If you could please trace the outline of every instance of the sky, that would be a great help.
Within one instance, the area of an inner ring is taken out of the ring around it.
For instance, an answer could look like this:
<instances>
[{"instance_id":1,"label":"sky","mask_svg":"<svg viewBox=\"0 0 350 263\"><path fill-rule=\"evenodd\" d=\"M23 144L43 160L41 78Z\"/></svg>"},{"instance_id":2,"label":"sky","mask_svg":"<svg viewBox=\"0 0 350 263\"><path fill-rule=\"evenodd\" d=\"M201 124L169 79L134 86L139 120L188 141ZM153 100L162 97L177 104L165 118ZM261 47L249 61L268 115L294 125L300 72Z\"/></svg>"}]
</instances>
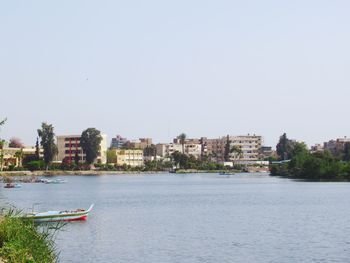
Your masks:
<instances>
[{"instance_id":1,"label":"sky","mask_svg":"<svg viewBox=\"0 0 350 263\"><path fill-rule=\"evenodd\" d=\"M116 133L133 140L142 137L152 137L155 142L168 142L182 132L191 138L202 137L215 138L229 134L235 135L258 134L263 136L265 145L275 146L280 135L286 131L288 137L312 144L350 135L349 107L350 89L350 1L346 0L274 0L256 0L236 1L232 0L120 1L61 0L57 1L0 0L0 119L7 117L8 121L1 129L0 136L4 139L19 137L27 146L35 144L38 129L43 121L53 124L56 135L79 134L86 128L93 127L108 135L109 141Z\"/></svg>"}]
</instances>

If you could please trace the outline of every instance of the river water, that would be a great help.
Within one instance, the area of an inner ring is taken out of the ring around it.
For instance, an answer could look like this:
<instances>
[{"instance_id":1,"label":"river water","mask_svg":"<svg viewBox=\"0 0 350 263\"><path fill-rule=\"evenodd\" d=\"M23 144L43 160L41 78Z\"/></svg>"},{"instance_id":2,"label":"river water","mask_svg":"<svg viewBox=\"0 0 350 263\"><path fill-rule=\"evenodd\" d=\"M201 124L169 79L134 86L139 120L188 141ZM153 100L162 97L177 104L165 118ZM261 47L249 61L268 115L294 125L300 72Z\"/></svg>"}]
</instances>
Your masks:
<instances>
[{"instance_id":1,"label":"river water","mask_svg":"<svg viewBox=\"0 0 350 263\"><path fill-rule=\"evenodd\" d=\"M84 176L61 176L55 178L63 178L69 181L65 184L25 184L19 189L1 189L2 200L21 209L31 208L34 203L41 203L38 210L60 210L80 208L88 208L91 203L96 204L87 222L73 222L66 225L58 235L56 241L60 252L60 262L149 262L156 263L177 262L181 263L212 262L350 262L350 183L317 183L301 182L258 174L244 174L232 175L228 178L214 174L156 174L158 175Z\"/></svg>"}]
</instances>

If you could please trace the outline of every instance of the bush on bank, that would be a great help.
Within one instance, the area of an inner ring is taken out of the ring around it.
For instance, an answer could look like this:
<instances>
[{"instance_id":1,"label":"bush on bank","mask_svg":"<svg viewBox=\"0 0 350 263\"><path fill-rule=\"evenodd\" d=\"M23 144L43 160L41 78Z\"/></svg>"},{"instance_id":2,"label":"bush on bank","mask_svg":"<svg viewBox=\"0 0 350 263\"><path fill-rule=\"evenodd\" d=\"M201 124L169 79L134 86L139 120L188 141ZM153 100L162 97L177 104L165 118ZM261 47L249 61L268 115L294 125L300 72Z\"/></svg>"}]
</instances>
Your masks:
<instances>
[{"instance_id":1,"label":"bush on bank","mask_svg":"<svg viewBox=\"0 0 350 263\"><path fill-rule=\"evenodd\" d=\"M13 216L13 212L11 212L1 217L0 226L0 256L5 262L12 263L51 263L57 261L57 255L54 244L52 231L48 227L44 227L39 231L32 220L24 220Z\"/></svg>"},{"instance_id":2,"label":"bush on bank","mask_svg":"<svg viewBox=\"0 0 350 263\"><path fill-rule=\"evenodd\" d=\"M295 154L289 163L271 165L270 168L271 175L281 176L291 178L308 180L309 181L350 181L350 162L346 162L338 159L328 152L311 153L304 151Z\"/></svg>"}]
</instances>

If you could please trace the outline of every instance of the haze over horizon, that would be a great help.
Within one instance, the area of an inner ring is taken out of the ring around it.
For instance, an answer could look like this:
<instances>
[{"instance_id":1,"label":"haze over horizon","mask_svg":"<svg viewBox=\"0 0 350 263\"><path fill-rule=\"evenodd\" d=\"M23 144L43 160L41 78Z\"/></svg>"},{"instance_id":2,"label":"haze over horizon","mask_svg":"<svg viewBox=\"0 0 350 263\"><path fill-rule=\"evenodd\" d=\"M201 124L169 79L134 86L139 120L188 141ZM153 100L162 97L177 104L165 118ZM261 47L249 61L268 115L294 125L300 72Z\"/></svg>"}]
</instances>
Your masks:
<instances>
[{"instance_id":1,"label":"haze over horizon","mask_svg":"<svg viewBox=\"0 0 350 263\"><path fill-rule=\"evenodd\" d=\"M349 15L350 1L270 1L155 1L62 1L58 2L38 1L14 1L0 2L0 88L2 96L0 118L8 117L6 125L0 129L0 138L20 137L26 145L34 145L41 122L46 121L54 125L56 134L79 134L88 127L95 127L108 135L108 140L117 134L132 139L151 137L156 142L168 142L184 131L190 138L203 137L214 138L228 134L237 135L254 134L263 135L266 145L275 146L280 135L284 132L291 138L303 141L310 145L349 135L350 123L345 121L348 111L350 54Z\"/></svg>"}]
</instances>

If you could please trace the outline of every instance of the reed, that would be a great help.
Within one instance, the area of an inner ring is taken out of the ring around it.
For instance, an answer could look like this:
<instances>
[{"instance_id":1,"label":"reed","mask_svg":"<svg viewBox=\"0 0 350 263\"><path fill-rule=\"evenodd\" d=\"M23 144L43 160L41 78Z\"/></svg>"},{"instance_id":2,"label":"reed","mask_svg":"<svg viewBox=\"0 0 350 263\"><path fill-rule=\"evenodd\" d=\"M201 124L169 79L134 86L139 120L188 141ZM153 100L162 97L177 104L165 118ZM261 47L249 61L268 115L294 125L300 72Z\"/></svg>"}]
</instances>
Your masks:
<instances>
[{"instance_id":1,"label":"reed","mask_svg":"<svg viewBox=\"0 0 350 263\"><path fill-rule=\"evenodd\" d=\"M24 220L18 217L19 212L13 209L9 210L11 211L2 212L0 223L0 257L6 262L10 263L14 262L33 263L48 263L57 262L59 253L56 248L54 240L55 235L62 226L61 224L55 224L37 225L31 220Z\"/></svg>"}]
</instances>

